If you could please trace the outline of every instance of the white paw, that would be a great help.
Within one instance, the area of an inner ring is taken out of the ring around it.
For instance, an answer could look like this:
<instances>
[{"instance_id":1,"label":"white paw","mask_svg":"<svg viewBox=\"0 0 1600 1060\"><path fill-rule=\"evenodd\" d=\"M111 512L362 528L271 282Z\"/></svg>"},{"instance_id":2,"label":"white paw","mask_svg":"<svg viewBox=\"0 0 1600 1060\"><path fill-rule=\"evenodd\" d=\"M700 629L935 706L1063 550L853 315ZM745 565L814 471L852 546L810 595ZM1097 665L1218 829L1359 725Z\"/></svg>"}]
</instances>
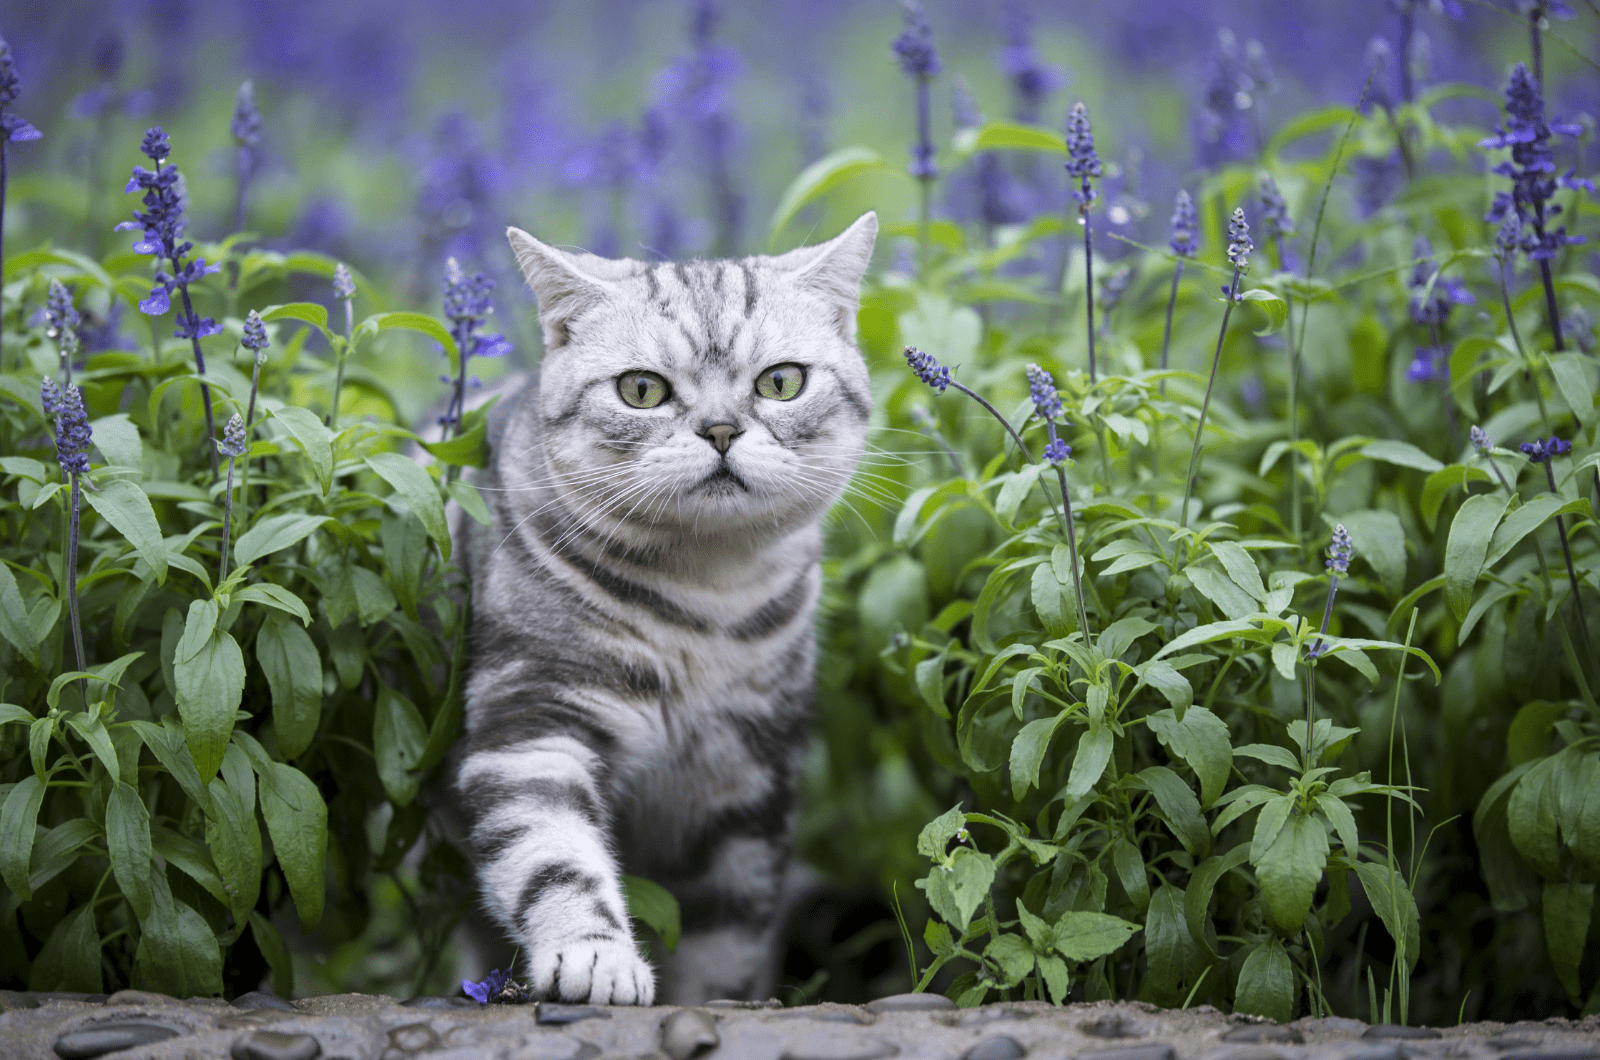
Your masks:
<instances>
[{"instance_id":1,"label":"white paw","mask_svg":"<svg viewBox=\"0 0 1600 1060\"><path fill-rule=\"evenodd\" d=\"M532 960L529 984L536 996L566 1002L614 1005L652 1005L656 986L653 971L643 959L630 939L576 941L544 947Z\"/></svg>"}]
</instances>

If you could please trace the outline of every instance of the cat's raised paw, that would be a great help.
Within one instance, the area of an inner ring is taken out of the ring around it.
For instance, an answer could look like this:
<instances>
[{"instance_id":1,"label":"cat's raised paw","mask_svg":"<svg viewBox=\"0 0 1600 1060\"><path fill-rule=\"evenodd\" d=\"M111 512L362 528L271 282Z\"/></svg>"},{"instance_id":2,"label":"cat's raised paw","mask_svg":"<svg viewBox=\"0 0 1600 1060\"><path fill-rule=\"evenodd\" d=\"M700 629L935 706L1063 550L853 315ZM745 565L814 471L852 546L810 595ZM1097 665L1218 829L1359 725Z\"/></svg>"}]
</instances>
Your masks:
<instances>
[{"instance_id":1,"label":"cat's raised paw","mask_svg":"<svg viewBox=\"0 0 1600 1060\"><path fill-rule=\"evenodd\" d=\"M535 996L566 1002L615 1005L651 1005L654 999L655 983L653 969L641 957L631 940L583 940L553 946L534 958L531 965L530 985Z\"/></svg>"}]
</instances>

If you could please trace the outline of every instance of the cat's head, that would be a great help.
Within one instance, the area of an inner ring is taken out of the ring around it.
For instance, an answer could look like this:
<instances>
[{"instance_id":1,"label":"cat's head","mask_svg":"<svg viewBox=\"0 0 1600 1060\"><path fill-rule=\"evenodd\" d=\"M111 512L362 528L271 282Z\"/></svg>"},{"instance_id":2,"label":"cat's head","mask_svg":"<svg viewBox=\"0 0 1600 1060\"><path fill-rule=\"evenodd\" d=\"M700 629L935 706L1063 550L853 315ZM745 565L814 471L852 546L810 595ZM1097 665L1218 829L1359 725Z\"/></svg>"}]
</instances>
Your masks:
<instances>
[{"instance_id":1,"label":"cat's head","mask_svg":"<svg viewBox=\"0 0 1600 1060\"><path fill-rule=\"evenodd\" d=\"M777 256L654 264L557 250L512 227L507 235L539 304L544 342L537 410L547 468L526 469L529 479L552 477L567 501L586 520L642 531L707 535L788 530L819 517L844 491L864 445L871 402L868 372L854 341L859 285L870 259L877 231L876 215L868 212L832 241Z\"/></svg>"}]
</instances>

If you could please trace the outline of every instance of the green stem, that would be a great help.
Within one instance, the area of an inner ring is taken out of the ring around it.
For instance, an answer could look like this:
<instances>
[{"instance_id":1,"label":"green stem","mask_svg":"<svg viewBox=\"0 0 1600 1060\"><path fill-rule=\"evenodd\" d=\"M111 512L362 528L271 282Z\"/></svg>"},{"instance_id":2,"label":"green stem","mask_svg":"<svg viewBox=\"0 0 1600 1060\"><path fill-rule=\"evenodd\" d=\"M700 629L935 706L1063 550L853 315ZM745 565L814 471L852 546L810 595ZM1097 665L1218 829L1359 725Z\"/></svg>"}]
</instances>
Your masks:
<instances>
[{"instance_id":1,"label":"green stem","mask_svg":"<svg viewBox=\"0 0 1600 1060\"><path fill-rule=\"evenodd\" d=\"M1080 222L1084 229L1086 292L1086 311L1089 379L1091 387L1095 385L1097 378L1095 347L1094 304L1092 237L1092 226L1086 205L1080 207Z\"/></svg>"},{"instance_id":2,"label":"green stem","mask_svg":"<svg viewBox=\"0 0 1600 1060\"><path fill-rule=\"evenodd\" d=\"M1195 438L1186 475L1182 507L1180 511L1180 527L1187 527L1188 502L1192 494L1198 458L1202 447L1203 431L1220 362L1220 358L1231 313L1237 298L1237 288L1240 280L1241 270L1235 267L1224 314L1220 328L1209 379L1195 433Z\"/></svg>"},{"instance_id":3,"label":"green stem","mask_svg":"<svg viewBox=\"0 0 1600 1060\"><path fill-rule=\"evenodd\" d=\"M1063 467L1058 464L1056 470L1062 495L1063 511L1063 521L1067 532L1072 569L1075 594L1080 624L1086 643L1090 643L1090 627L1088 623L1081 582L1079 556L1069 495ZM1053 441L1054 425L1050 424L1050 431Z\"/></svg>"},{"instance_id":4,"label":"green stem","mask_svg":"<svg viewBox=\"0 0 1600 1060\"><path fill-rule=\"evenodd\" d=\"M995 407L975 391L956 380L951 379L949 385L978 402L983 407L1005 428L1017 445L1022 454L1029 463L1036 463L1031 451L1016 430L1011 426L1009 422Z\"/></svg>"}]
</instances>

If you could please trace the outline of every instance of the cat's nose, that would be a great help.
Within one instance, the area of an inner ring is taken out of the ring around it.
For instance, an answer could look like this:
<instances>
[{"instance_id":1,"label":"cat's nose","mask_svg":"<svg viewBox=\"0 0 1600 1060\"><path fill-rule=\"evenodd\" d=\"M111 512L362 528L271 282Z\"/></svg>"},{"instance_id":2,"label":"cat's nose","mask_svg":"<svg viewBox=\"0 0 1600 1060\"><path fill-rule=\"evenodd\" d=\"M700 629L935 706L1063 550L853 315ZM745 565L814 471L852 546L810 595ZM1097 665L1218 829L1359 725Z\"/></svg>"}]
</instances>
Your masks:
<instances>
[{"instance_id":1,"label":"cat's nose","mask_svg":"<svg viewBox=\"0 0 1600 1060\"><path fill-rule=\"evenodd\" d=\"M736 424L728 422L719 422L703 421L699 433L713 444L719 452L725 454L728 450L734 437L743 433Z\"/></svg>"}]
</instances>

